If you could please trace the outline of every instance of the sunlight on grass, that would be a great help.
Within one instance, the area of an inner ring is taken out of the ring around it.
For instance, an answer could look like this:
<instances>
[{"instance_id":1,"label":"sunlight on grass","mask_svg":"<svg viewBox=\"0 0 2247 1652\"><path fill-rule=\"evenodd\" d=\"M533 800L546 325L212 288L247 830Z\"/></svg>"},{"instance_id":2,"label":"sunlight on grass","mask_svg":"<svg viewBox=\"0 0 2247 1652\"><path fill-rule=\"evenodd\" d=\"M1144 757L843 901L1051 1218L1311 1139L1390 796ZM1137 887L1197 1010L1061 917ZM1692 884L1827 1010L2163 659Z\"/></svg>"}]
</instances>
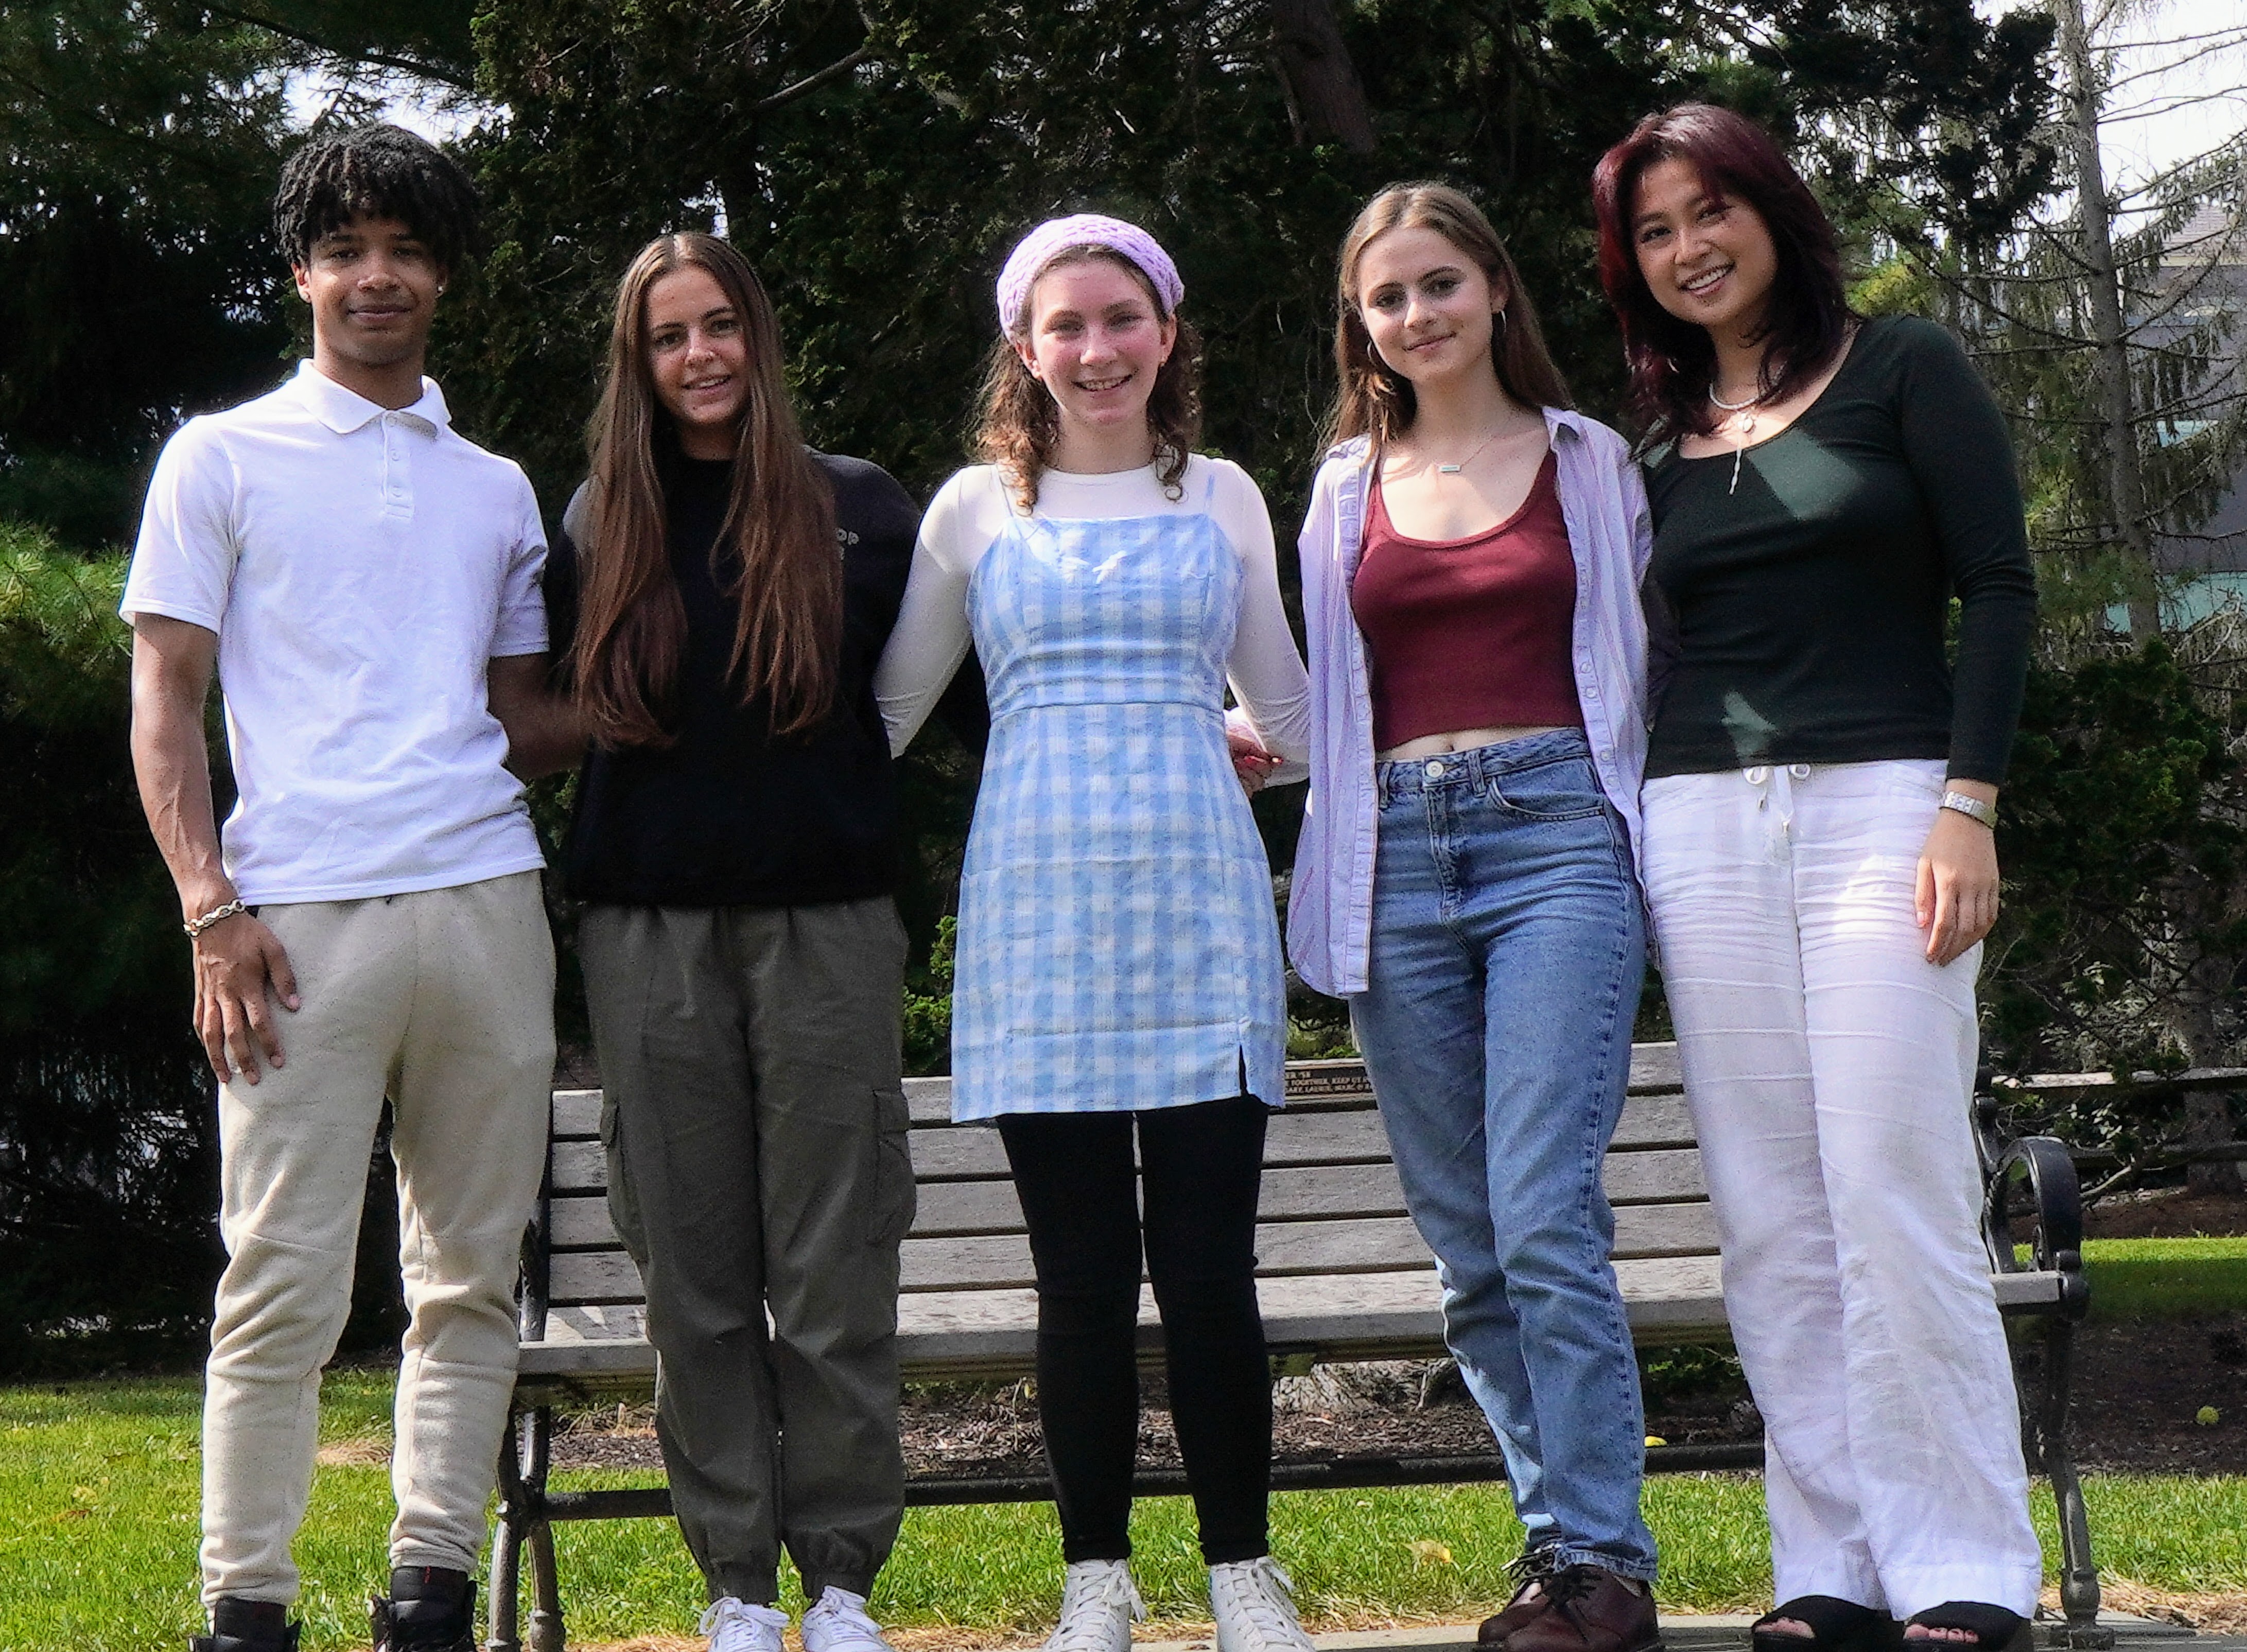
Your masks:
<instances>
[{"instance_id":1,"label":"sunlight on grass","mask_svg":"<svg viewBox=\"0 0 2247 1652\"><path fill-rule=\"evenodd\" d=\"M2095 1317L2168 1316L2247 1308L2247 1237L2088 1240L2082 1248L2092 1288L2092 1313Z\"/></svg>"}]
</instances>

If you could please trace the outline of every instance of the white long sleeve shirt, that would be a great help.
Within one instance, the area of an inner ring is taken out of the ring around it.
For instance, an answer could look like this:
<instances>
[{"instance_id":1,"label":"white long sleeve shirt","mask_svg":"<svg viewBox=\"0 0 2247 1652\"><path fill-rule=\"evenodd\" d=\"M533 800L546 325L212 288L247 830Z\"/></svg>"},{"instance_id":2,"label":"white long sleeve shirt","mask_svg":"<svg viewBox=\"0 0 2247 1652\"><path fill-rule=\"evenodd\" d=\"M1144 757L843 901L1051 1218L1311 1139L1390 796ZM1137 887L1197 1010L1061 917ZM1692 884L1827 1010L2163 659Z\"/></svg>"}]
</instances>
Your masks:
<instances>
[{"instance_id":1,"label":"white long sleeve shirt","mask_svg":"<svg viewBox=\"0 0 2247 1652\"><path fill-rule=\"evenodd\" d=\"M1111 474L1042 473L1036 509L1051 520L1081 520L1195 514L1205 507L1241 558L1244 580L1240 616L1227 667L1228 684L1258 739L1284 762L1272 778L1281 782L1305 777L1310 736L1310 686L1279 595L1274 537L1260 493L1244 470L1226 460L1190 456L1178 500L1169 497L1152 467ZM1004 531L1019 502L996 467L982 464L957 472L939 490L923 518L899 618L875 676L875 690L894 754L909 746L965 658L972 642L966 604L969 583L976 565Z\"/></svg>"}]
</instances>

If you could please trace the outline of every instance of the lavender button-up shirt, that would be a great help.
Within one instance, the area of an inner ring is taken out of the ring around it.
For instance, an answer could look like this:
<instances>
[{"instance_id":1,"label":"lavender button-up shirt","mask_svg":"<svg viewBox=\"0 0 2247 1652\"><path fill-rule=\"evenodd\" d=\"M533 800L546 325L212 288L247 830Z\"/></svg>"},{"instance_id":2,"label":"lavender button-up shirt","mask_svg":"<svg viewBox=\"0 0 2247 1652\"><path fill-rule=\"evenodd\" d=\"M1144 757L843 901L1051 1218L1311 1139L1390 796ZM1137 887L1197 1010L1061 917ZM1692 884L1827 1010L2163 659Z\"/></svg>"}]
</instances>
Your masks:
<instances>
[{"instance_id":1,"label":"lavender button-up shirt","mask_svg":"<svg viewBox=\"0 0 2247 1652\"><path fill-rule=\"evenodd\" d=\"M1321 992L1342 997L1366 991L1378 817L1367 652L1350 604L1350 590L1363 550L1370 442L1362 436L1332 449L1318 474L1299 543L1312 698L1311 788L1289 900L1288 952L1301 979ZM1577 581L1571 653L1586 732L1600 782L1625 826L1636 864L1643 853L1639 795L1647 746L1648 629L1639 594L1651 550L1651 527L1643 479L1625 441L1611 429L1571 411L1544 409Z\"/></svg>"}]
</instances>

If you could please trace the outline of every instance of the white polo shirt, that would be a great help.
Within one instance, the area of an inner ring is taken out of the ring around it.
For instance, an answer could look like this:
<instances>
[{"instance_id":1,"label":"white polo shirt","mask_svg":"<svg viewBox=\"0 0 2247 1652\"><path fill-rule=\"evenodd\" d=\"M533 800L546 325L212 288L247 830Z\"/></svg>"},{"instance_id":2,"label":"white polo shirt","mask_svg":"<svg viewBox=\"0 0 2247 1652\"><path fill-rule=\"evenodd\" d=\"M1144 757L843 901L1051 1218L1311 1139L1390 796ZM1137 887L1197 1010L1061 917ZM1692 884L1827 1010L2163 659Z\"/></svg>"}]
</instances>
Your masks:
<instances>
[{"instance_id":1,"label":"white polo shirt","mask_svg":"<svg viewBox=\"0 0 2247 1652\"><path fill-rule=\"evenodd\" d=\"M346 899L456 886L543 864L519 782L505 770L506 734L488 708L485 670L490 659L543 652L548 645L540 581L546 549L534 493L521 468L459 436L434 381L410 408L386 411L303 363L295 379L235 409L192 420L166 444L154 473L120 611L183 619L218 634L217 667L239 799L222 829L225 866L245 901L256 904Z\"/></svg>"}]
</instances>

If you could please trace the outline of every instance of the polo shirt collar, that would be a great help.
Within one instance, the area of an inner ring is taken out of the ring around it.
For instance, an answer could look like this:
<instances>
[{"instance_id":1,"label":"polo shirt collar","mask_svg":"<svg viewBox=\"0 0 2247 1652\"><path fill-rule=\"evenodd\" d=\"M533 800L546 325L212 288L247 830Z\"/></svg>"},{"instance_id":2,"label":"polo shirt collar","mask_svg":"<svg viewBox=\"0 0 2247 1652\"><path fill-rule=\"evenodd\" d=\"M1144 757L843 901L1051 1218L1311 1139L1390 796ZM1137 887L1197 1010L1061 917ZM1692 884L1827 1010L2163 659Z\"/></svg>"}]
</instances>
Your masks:
<instances>
[{"instance_id":1,"label":"polo shirt collar","mask_svg":"<svg viewBox=\"0 0 2247 1652\"><path fill-rule=\"evenodd\" d=\"M390 411L324 376L311 360L301 361L294 386L297 393L320 421L337 434L351 434ZM426 376L420 379L421 394L410 406L394 411L428 427L432 433L449 427L449 411L438 384Z\"/></svg>"}]
</instances>

